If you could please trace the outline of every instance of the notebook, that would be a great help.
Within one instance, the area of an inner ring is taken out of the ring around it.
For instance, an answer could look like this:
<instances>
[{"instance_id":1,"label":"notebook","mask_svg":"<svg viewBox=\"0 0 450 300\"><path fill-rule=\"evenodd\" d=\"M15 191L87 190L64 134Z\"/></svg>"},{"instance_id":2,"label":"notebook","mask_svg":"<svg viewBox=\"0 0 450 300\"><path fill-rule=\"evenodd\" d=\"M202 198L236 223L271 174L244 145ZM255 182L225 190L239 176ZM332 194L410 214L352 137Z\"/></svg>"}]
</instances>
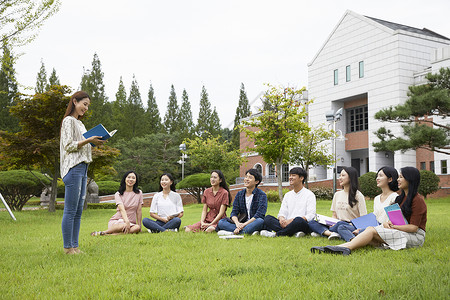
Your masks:
<instances>
[{"instance_id":1,"label":"notebook","mask_svg":"<svg viewBox=\"0 0 450 300\"><path fill-rule=\"evenodd\" d=\"M384 208L389 219L393 225L404 225L408 224L407 220L405 219L403 215L400 207L397 202L393 204Z\"/></svg>"},{"instance_id":2,"label":"notebook","mask_svg":"<svg viewBox=\"0 0 450 300\"><path fill-rule=\"evenodd\" d=\"M359 229L364 229L370 226L374 227L379 225L378 220L377 222L376 216L372 213L370 213L357 218L356 218L352 220L351 221L356 228Z\"/></svg>"}]
</instances>

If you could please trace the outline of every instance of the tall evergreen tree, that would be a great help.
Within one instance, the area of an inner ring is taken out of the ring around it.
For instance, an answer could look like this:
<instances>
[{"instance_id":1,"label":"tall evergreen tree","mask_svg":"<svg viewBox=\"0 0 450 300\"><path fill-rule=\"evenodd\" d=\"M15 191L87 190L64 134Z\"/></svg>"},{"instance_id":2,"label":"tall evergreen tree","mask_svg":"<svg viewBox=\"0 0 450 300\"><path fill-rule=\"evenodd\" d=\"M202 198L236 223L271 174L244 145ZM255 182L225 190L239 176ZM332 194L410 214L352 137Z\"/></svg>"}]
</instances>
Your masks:
<instances>
[{"instance_id":1,"label":"tall evergreen tree","mask_svg":"<svg viewBox=\"0 0 450 300\"><path fill-rule=\"evenodd\" d=\"M128 130L125 131L128 133L127 137L134 137L141 136L145 134L142 120L144 119L144 115L145 111L143 107L143 103L141 97L138 84L134 74L127 103L125 109L125 121L128 126Z\"/></svg>"},{"instance_id":2,"label":"tall evergreen tree","mask_svg":"<svg viewBox=\"0 0 450 300\"><path fill-rule=\"evenodd\" d=\"M180 123L180 131L182 139L189 138L191 138L194 132L194 126L191 108L190 102L186 91L184 88L182 96L182 102L179 115Z\"/></svg>"},{"instance_id":3,"label":"tall evergreen tree","mask_svg":"<svg viewBox=\"0 0 450 300\"><path fill-rule=\"evenodd\" d=\"M178 107L176 95L175 90L173 85L172 84L167 109L164 118L164 123L165 131L170 134L176 132L180 129L179 126L179 107Z\"/></svg>"},{"instance_id":4,"label":"tall evergreen tree","mask_svg":"<svg viewBox=\"0 0 450 300\"><path fill-rule=\"evenodd\" d=\"M60 81L57 75L56 76L56 72L55 68L53 68L51 74L49 78L49 84L50 86L55 85L60 85Z\"/></svg>"},{"instance_id":5,"label":"tall evergreen tree","mask_svg":"<svg viewBox=\"0 0 450 300\"><path fill-rule=\"evenodd\" d=\"M211 105L208 98L208 94L206 90L205 86L202 87L200 103L199 114L197 122L197 132L198 136L204 137L206 136L206 132L210 132L211 117L212 113L211 109Z\"/></svg>"},{"instance_id":6,"label":"tall evergreen tree","mask_svg":"<svg viewBox=\"0 0 450 300\"><path fill-rule=\"evenodd\" d=\"M150 86L148 93L147 109L146 111L145 118L147 127L146 131L149 133L157 133L161 131L161 119L159 111L154 93L154 89L151 83Z\"/></svg>"},{"instance_id":7,"label":"tall evergreen tree","mask_svg":"<svg viewBox=\"0 0 450 300\"><path fill-rule=\"evenodd\" d=\"M117 91L115 95L115 99L112 104L112 112L113 126L117 131L114 142L121 138L125 138L128 125L125 120L126 120L125 113L125 109L127 102L127 98L126 91L121 75L119 82L119 86ZM110 128L110 130L112 129L114 128Z\"/></svg>"},{"instance_id":8,"label":"tall evergreen tree","mask_svg":"<svg viewBox=\"0 0 450 300\"><path fill-rule=\"evenodd\" d=\"M238 107L236 108L236 112L234 122L233 132L232 139L232 144L235 149L239 149L240 145L240 132L239 128L240 120L243 118L250 116L251 112L251 110L245 89L244 85L245 84L241 83L239 99Z\"/></svg>"},{"instance_id":9,"label":"tall evergreen tree","mask_svg":"<svg viewBox=\"0 0 450 300\"><path fill-rule=\"evenodd\" d=\"M221 135L221 128L220 119L216 110L216 108L215 106L211 115L210 123L209 128L210 126L209 132L210 132L212 136L216 137Z\"/></svg>"},{"instance_id":10,"label":"tall evergreen tree","mask_svg":"<svg viewBox=\"0 0 450 300\"><path fill-rule=\"evenodd\" d=\"M48 88L47 74L43 60L41 58L41 66L39 71L37 75L36 81L36 85L35 92L38 93L44 93Z\"/></svg>"},{"instance_id":11,"label":"tall evergreen tree","mask_svg":"<svg viewBox=\"0 0 450 300\"><path fill-rule=\"evenodd\" d=\"M10 112L10 108L14 103L18 90L18 88L15 76L15 72L14 67L15 59L4 39L2 47L3 54L1 58L0 79L0 130L12 132L16 132L19 130L18 121Z\"/></svg>"}]
</instances>

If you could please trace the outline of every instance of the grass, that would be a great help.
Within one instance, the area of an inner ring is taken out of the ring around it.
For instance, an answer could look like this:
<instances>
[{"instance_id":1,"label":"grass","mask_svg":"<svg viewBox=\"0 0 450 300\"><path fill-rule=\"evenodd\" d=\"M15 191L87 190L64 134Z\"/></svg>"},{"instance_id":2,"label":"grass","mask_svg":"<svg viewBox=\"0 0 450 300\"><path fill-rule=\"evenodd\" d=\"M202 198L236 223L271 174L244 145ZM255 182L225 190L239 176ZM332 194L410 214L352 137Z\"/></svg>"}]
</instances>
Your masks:
<instances>
[{"instance_id":1,"label":"grass","mask_svg":"<svg viewBox=\"0 0 450 300\"><path fill-rule=\"evenodd\" d=\"M385 251L368 247L355 252L349 257L313 254L309 252L310 247L329 244L328 239L305 237L300 239L284 237L272 239L258 236L247 236L241 240L221 240L214 234L197 234L177 233L126 235L101 237L90 237L90 231L105 229L114 210L88 210L83 213L80 237L80 247L86 254L68 256L63 254L61 228L62 210L52 214L42 210L15 212L17 222L13 222L6 211L0 212L0 299L135 299L142 298L167 299L172 298L195 299L303 299L343 299L347 298L368 299L447 299L450 292L449 283L450 197L427 200L428 210L427 237L423 248L397 251ZM186 206L182 226L196 222L200 217L201 205ZM330 201L318 201L317 213L329 214ZM277 215L280 203L269 203L268 214ZM148 208L143 208L143 215L148 216ZM373 202L367 201L367 207L373 207Z\"/></svg>"}]
</instances>

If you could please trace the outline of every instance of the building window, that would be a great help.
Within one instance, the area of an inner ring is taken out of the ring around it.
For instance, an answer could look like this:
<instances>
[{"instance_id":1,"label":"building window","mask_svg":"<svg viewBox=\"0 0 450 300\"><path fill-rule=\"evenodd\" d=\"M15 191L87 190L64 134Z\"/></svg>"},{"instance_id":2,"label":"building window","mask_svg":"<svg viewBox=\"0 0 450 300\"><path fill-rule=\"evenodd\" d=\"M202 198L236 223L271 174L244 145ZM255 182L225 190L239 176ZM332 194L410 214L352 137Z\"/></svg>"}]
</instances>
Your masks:
<instances>
[{"instance_id":1,"label":"building window","mask_svg":"<svg viewBox=\"0 0 450 300\"><path fill-rule=\"evenodd\" d=\"M363 78L364 76L364 63L365 62L361 61L359 63L359 78Z\"/></svg>"},{"instance_id":2,"label":"building window","mask_svg":"<svg viewBox=\"0 0 450 300\"><path fill-rule=\"evenodd\" d=\"M346 110L347 114L347 133L361 131L368 130L368 107L369 106L365 105L364 106L360 106L352 108Z\"/></svg>"},{"instance_id":3,"label":"building window","mask_svg":"<svg viewBox=\"0 0 450 300\"><path fill-rule=\"evenodd\" d=\"M258 163L259 164L255 164L254 168L262 175L262 165Z\"/></svg>"},{"instance_id":4,"label":"building window","mask_svg":"<svg viewBox=\"0 0 450 300\"><path fill-rule=\"evenodd\" d=\"M274 164L270 164L268 170L268 175L274 177L276 174L276 169Z\"/></svg>"},{"instance_id":5,"label":"building window","mask_svg":"<svg viewBox=\"0 0 450 300\"><path fill-rule=\"evenodd\" d=\"M289 180L289 165L287 164L283 164L282 167L282 182L288 182Z\"/></svg>"},{"instance_id":6,"label":"building window","mask_svg":"<svg viewBox=\"0 0 450 300\"><path fill-rule=\"evenodd\" d=\"M349 82L351 79L351 69L349 64L347 67L346 65L346 82Z\"/></svg>"},{"instance_id":7,"label":"building window","mask_svg":"<svg viewBox=\"0 0 450 300\"><path fill-rule=\"evenodd\" d=\"M430 161L430 171L434 173L435 173L435 162L434 161Z\"/></svg>"},{"instance_id":8,"label":"building window","mask_svg":"<svg viewBox=\"0 0 450 300\"><path fill-rule=\"evenodd\" d=\"M426 170L426 163L424 162L420 162L420 170Z\"/></svg>"},{"instance_id":9,"label":"building window","mask_svg":"<svg viewBox=\"0 0 450 300\"><path fill-rule=\"evenodd\" d=\"M334 72L334 85L338 85L338 69L335 69Z\"/></svg>"},{"instance_id":10,"label":"building window","mask_svg":"<svg viewBox=\"0 0 450 300\"><path fill-rule=\"evenodd\" d=\"M441 174L448 174L447 167L447 160L441 160Z\"/></svg>"}]
</instances>

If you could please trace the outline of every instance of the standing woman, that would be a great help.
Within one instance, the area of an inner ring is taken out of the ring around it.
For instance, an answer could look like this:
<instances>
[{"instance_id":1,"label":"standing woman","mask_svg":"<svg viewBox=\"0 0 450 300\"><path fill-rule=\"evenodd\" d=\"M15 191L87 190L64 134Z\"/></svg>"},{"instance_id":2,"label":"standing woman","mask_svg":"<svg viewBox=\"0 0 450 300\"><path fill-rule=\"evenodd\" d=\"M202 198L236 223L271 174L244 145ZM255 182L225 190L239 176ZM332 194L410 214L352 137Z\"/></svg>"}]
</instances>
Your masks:
<instances>
[{"instance_id":1,"label":"standing woman","mask_svg":"<svg viewBox=\"0 0 450 300\"><path fill-rule=\"evenodd\" d=\"M141 230L142 208L143 202L143 193L138 187L138 175L133 171L127 171L122 178L118 192L115 192L116 214L112 216L108 224L108 229L105 231L95 231L90 234L93 236L110 234L131 233L139 233Z\"/></svg>"},{"instance_id":2,"label":"standing woman","mask_svg":"<svg viewBox=\"0 0 450 300\"><path fill-rule=\"evenodd\" d=\"M203 208L200 222L185 227L185 232L196 232L200 231L211 232L215 231L218 223L221 219L226 218L226 213L227 206L230 206L232 199L223 173L219 170L212 170L210 178L211 187L205 190L202 198Z\"/></svg>"},{"instance_id":3,"label":"standing woman","mask_svg":"<svg viewBox=\"0 0 450 300\"><path fill-rule=\"evenodd\" d=\"M425 230L427 219L427 207L423 198L418 192L420 180L420 171L413 167L403 167L399 175L398 182L401 193L394 202L399 204L403 215L409 223L405 225L393 225L390 220L376 227L369 227L349 242L337 246L315 247L310 248L312 252L327 253L332 253L346 255L351 254L351 251L368 245L381 246L390 249L397 250L414 247L421 247L425 240Z\"/></svg>"},{"instance_id":4,"label":"standing woman","mask_svg":"<svg viewBox=\"0 0 450 300\"><path fill-rule=\"evenodd\" d=\"M104 141L100 140L101 136L93 136L87 139L82 136L86 129L81 120L84 115L87 111L90 104L90 96L82 90L72 94L62 122L60 136L60 168L61 176L65 185L65 190L64 211L62 221L62 231L65 254L77 254L81 252L78 248L78 241L80 226L81 216L83 208L86 190L87 172L88 165L92 160L91 147L90 143L97 145L102 145Z\"/></svg>"},{"instance_id":5,"label":"standing woman","mask_svg":"<svg viewBox=\"0 0 450 300\"><path fill-rule=\"evenodd\" d=\"M183 215L183 206L181 196L176 191L174 180L173 176L169 173L165 173L160 176L160 182L159 193L155 194L152 201L150 209L150 216L157 220L155 221L148 218L143 218L143 225L151 232L165 232L166 230L173 231L178 231L181 224L181 218Z\"/></svg>"},{"instance_id":6,"label":"standing woman","mask_svg":"<svg viewBox=\"0 0 450 300\"><path fill-rule=\"evenodd\" d=\"M342 238L346 240L355 237L352 232L357 228L349 229L346 225L350 226L349 222L353 219L367 214L364 195L359 190L359 184L357 170L352 167L344 167L340 174L339 182L343 190L339 191L334 194L331 207L331 211L333 211L333 218L342 220L329 228L313 220L308 223L310 229L318 235L326 236L330 239L335 239Z\"/></svg>"}]
</instances>

